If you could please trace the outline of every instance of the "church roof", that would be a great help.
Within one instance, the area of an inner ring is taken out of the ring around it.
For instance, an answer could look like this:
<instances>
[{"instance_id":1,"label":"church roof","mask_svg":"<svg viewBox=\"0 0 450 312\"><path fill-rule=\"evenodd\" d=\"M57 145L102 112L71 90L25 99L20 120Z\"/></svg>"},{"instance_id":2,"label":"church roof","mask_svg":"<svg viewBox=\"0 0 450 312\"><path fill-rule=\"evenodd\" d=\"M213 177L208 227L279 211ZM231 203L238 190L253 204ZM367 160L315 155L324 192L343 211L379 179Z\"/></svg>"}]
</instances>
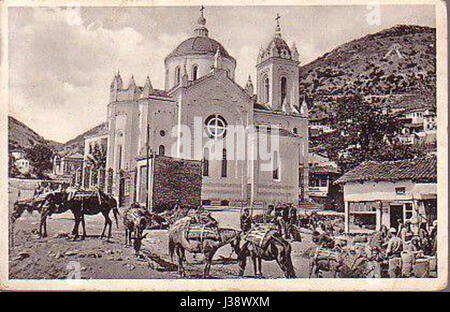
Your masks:
<instances>
[{"instance_id":1,"label":"church roof","mask_svg":"<svg viewBox=\"0 0 450 312\"><path fill-rule=\"evenodd\" d=\"M166 59L171 57L193 55L203 55L207 54L211 55L215 55L218 48L222 56L230 59L235 63L235 58L231 57L222 44L215 40L206 36L195 36L197 37L192 37L185 40L180 44L168 55Z\"/></svg>"},{"instance_id":2,"label":"church roof","mask_svg":"<svg viewBox=\"0 0 450 312\"><path fill-rule=\"evenodd\" d=\"M189 38L185 40L176 47L166 58L167 59L172 57L192 55L215 55L218 49L221 56L230 59L233 63L237 62L235 60L225 49L219 42L213 39L208 37L208 30L205 26L206 22L204 15L204 8L202 5L200 10L201 14L198 20L198 25L195 31L196 36Z\"/></svg>"},{"instance_id":3,"label":"church roof","mask_svg":"<svg viewBox=\"0 0 450 312\"><path fill-rule=\"evenodd\" d=\"M277 49L279 55L282 55L282 51L285 50L286 50L290 58L291 54L291 51L288 45L285 40L281 38L281 35L277 35L273 37L273 38L269 43L267 48L268 50L273 48L273 47Z\"/></svg>"}]
</instances>

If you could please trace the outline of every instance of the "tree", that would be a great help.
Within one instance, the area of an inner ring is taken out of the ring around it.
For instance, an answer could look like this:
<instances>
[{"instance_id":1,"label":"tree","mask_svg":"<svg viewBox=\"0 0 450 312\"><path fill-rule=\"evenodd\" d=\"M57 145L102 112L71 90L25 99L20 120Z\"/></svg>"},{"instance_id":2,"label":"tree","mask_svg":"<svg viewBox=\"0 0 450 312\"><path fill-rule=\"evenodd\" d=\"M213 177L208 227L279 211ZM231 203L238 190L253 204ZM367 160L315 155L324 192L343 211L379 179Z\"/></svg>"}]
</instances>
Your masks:
<instances>
[{"instance_id":1,"label":"tree","mask_svg":"<svg viewBox=\"0 0 450 312\"><path fill-rule=\"evenodd\" d=\"M331 158L337 161L339 166L343 172L350 170L365 161L382 161L413 158L417 155L417 151L410 147L405 145L398 141L398 136L401 130L401 124L394 115L388 112L383 112L379 106L371 104L359 95L349 94L337 100L336 106L334 111L331 115L331 123L336 130L333 134L328 136L324 143L325 148Z\"/></svg>"},{"instance_id":2,"label":"tree","mask_svg":"<svg viewBox=\"0 0 450 312\"><path fill-rule=\"evenodd\" d=\"M15 158L10 154L9 153L8 162L8 176L11 177L15 177L19 175L20 173L16 167L15 164Z\"/></svg>"},{"instance_id":3,"label":"tree","mask_svg":"<svg viewBox=\"0 0 450 312\"><path fill-rule=\"evenodd\" d=\"M33 146L25 149L26 160L27 158L32 165L33 171L37 176L43 176L46 171L51 171L52 167L52 158L54 154L53 150L45 144L40 143Z\"/></svg>"},{"instance_id":4,"label":"tree","mask_svg":"<svg viewBox=\"0 0 450 312\"><path fill-rule=\"evenodd\" d=\"M87 155L86 160L87 166L93 169L100 170L104 170L106 166L106 146L95 143L92 148L90 146L89 154Z\"/></svg>"}]
</instances>

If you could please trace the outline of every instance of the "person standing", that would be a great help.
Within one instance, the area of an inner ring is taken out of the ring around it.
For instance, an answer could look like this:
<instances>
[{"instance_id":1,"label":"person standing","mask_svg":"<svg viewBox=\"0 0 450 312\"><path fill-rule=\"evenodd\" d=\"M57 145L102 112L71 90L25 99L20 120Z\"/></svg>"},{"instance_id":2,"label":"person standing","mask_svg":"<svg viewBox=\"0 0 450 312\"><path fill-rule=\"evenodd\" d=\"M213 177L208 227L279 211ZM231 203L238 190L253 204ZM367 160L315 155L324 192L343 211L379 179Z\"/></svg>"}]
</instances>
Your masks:
<instances>
[{"instance_id":1,"label":"person standing","mask_svg":"<svg viewBox=\"0 0 450 312\"><path fill-rule=\"evenodd\" d=\"M249 232L252 227L253 221L248 208L245 208L240 218L240 224L241 230L245 233Z\"/></svg>"},{"instance_id":2,"label":"person standing","mask_svg":"<svg viewBox=\"0 0 450 312\"><path fill-rule=\"evenodd\" d=\"M434 256L437 252L437 235L438 231L437 226L437 220L434 220L433 222L433 226L430 231L430 239L431 251L430 255Z\"/></svg>"},{"instance_id":3,"label":"person standing","mask_svg":"<svg viewBox=\"0 0 450 312\"><path fill-rule=\"evenodd\" d=\"M402 248L405 249L406 249L407 243L411 240L412 236L411 226L409 221L407 220L401 230L399 237L401 238L402 242Z\"/></svg>"},{"instance_id":4,"label":"person standing","mask_svg":"<svg viewBox=\"0 0 450 312\"><path fill-rule=\"evenodd\" d=\"M400 237L396 236L397 232L395 228L391 228L389 231L386 252L386 256L388 259L388 273L390 278L394 278L399 276L401 272L401 260L400 256L402 249L403 243Z\"/></svg>"},{"instance_id":5,"label":"person standing","mask_svg":"<svg viewBox=\"0 0 450 312\"><path fill-rule=\"evenodd\" d=\"M402 230L404 226L403 221L402 219L397 219L398 225L398 226L396 230L397 236L399 236L400 237Z\"/></svg>"}]
</instances>

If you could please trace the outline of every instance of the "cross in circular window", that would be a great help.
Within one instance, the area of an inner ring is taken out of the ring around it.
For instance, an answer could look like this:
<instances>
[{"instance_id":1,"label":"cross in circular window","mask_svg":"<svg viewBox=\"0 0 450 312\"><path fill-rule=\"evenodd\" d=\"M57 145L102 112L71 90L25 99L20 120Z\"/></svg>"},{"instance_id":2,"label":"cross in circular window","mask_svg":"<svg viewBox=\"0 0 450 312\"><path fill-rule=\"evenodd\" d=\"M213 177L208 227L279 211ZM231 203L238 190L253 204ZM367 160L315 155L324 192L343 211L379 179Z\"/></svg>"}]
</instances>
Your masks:
<instances>
[{"instance_id":1,"label":"cross in circular window","mask_svg":"<svg viewBox=\"0 0 450 312\"><path fill-rule=\"evenodd\" d=\"M227 124L223 117L220 116L216 114L217 115L212 115L207 118L205 122L208 135L212 138L220 138L225 137Z\"/></svg>"}]
</instances>

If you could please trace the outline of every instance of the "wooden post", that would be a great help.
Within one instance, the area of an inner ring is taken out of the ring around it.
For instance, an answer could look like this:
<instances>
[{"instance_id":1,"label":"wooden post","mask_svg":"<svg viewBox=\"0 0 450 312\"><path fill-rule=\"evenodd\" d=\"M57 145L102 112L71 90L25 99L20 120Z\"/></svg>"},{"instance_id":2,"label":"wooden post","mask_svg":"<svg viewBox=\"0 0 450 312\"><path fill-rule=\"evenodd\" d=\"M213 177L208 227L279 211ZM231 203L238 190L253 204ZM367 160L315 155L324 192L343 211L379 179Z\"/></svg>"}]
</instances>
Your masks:
<instances>
[{"instance_id":1,"label":"wooden post","mask_svg":"<svg viewBox=\"0 0 450 312\"><path fill-rule=\"evenodd\" d=\"M382 222L382 202L380 199L379 203L379 207L377 207L376 212L376 229L378 232L381 228Z\"/></svg>"},{"instance_id":2,"label":"wooden post","mask_svg":"<svg viewBox=\"0 0 450 312\"><path fill-rule=\"evenodd\" d=\"M344 201L345 205L345 233L349 233L349 217L350 219L349 210L349 203L348 201Z\"/></svg>"}]
</instances>

